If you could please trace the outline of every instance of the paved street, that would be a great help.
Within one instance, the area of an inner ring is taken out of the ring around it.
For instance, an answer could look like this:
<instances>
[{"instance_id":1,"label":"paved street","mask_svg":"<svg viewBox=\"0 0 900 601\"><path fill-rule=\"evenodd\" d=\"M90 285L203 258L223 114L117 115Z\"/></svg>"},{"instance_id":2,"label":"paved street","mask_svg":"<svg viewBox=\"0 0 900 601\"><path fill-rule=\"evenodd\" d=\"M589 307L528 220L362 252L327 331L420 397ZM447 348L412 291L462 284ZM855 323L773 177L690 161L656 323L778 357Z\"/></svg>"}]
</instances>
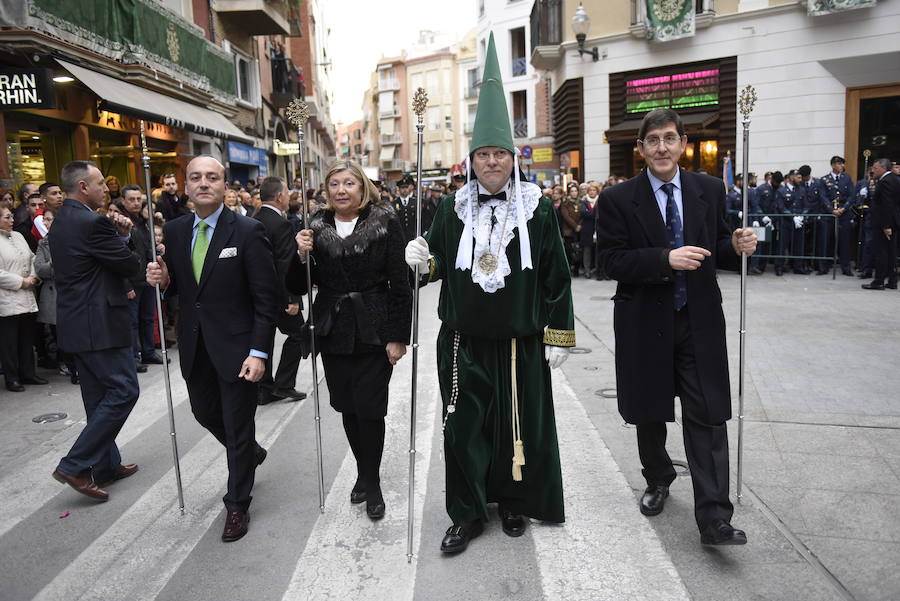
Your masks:
<instances>
[{"instance_id":1,"label":"paved street","mask_svg":"<svg viewBox=\"0 0 900 601\"><path fill-rule=\"evenodd\" d=\"M863 292L856 278L766 275L749 280L743 495L732 522L749 533L747 547L702 549L693 519L690 481L678 478L662 515L646 519L636 506L643 487L632 428L625 426L616 411L612 323L613 282L574 281L579 351L553 377L568 522L560 526L533 523L523 538L506 538L495 519L463 555L444 558L437 547L449 523L444 511L440 413L434 354L438 286L423 289L416 463L414 560L406 563L407 534L410 355L394 370L382 478L388 514L376 524L348 500L356 470L337 415L329 406L326 386L320 386L325 465L325 513L319 513L312 395L300 403L273 403L257 411L257 438L271 453L257 474L249 535L234 544L220 542L226 472L224 449L193 420L173 349L173 389L186 504L184 516L178 511L161 366L141 375L142 396L119 438L124 461L140 463L139 474L110 486L111 501L99 505L52 480L50 473L80 431L84 418L78 388L54 374L49 387L29 387L25 394L0 393L0 488L5 496L0 523L0 597L3 601L54 600L262 601L365 598L379 600L569 599L574 600L832 600L885 601L900 598L900 524L894 514L900 483L900 385L895 336L900 324L900 297L896 291ZM728 317L735 418L731 423L732 497L736 494L739 278L731 273L719 275ZM679 425L670 424L670 454L683 459ZM32 417L57 410L68 414L68 419L39 425ZM303 364L297 388L312 390L309 365Z\"/></svg>"}]
</instances>

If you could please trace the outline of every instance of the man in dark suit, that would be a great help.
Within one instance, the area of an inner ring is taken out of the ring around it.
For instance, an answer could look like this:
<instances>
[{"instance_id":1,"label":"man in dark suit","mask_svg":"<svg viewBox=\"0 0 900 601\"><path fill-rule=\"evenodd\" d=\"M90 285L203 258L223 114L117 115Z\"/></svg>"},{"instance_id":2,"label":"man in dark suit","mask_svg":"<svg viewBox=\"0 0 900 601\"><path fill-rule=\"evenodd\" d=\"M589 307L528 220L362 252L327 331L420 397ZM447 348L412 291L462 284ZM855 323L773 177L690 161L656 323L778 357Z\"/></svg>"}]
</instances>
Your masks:
<instances>
[{"instance_id":1,"label":"man in dark suit","mask_svg":"<svg viewBox=\"0 0 900 601\"><path fill-rule=\"evenodd\" d=\"M181 217L164 225L166 256L147 266L147 282L151 285L159 284L167 296L178 295L181 309L178 337L181 369L186 382L192 410L197 420L225 446L229 471L227 492L223 499L227 512L222 539L226 542L238 540L247 533L249 518L248 512L256 467L264 461L267 452L256 443L254 419L258 393L257 382L262 378L274 334L275 282L272 253L262 223L223 209L226 184L224 167L213 157L200 156L188 163L186 189L195 206L196 214Z\"/></svg>"},{"instance_id":2,"label":"man in dark suit","mask_svg":"<svg viewBox=\"0 0 900 601\"><path fill-rule=\"evenodd\" d=\"M729 499L729 466L726 420L732 417L724 321L716 268L739 269L741 253L752 254L757 246L752 229L729 231L724 219L725 192L719 179L678 169L678 160L688 142L680 116L673 110L661 109L647 113L640 127L638 147L648 167L634 178L604 191L598 205L598 251L608 277L618 280L614 313L617 383L619 411L626 422L636 424L638 449L647 486L639 505L644 515L660 514L676 474L665 448L667 422L674 421L674 395L681 399L685 448L693 483L696 519L704 545L745 544L746 534L730 525L733 507Z\"/></svg>"},{"instance_id":3,"label":"man in dark suit","mask_svg":"<svg viewBox=\"0 0 900 601\"><path fill-rule=\"evenodd\" d=\"M139 395L139 386L132 351L131 321L127 294L130 289L127 279L140 271L139 259L129 247L132 222L120 214L107 217L94 212L102 205L107 188L100 170L90 161L72 161L61 170L61 184L67 196L54 224L50 245L57 295L57 334L59 349L74 354L87 420L87 424L70 450L53 473L53 477L81 493L100 501L108 501L107 484L134 474L139 469L136 464L122 465L120 453L114 441L129 415Z\"/></svg>"},{"instance_id":4,"label":"man in dark suit","mask_svg":"<svg viewBox=\"0 0 900 601\"><path fill-rule=\"evenodd\" d=\"M278 177L269 177L264 180L260 188L261 208L254 217L264 225L267 237L272 247L276 280L275 284L276 298L275 324L287 338L284 343L277 371L273 380L271 361L266 361L266 371L259 385L259 397L258 404L263 405L281 399L300 400L307 397L306 393L295 390L296 379L302 352L301 336L302 318L302 296L289 294L285 286L286 277L292 263L299 262L292 226L284 215L289 205L289 198L284 180ZM270 349L269 354L272 358L274 349Z\"/></svg>"},{"instance_id":5,"label":"man in dark suit","mask_svg":"<svg viewBox=\"0 0 900 601\"><path fill-rule=\"evenodd\" d=\"M871 290L896 289L898 279L896 267L898 247L897 238L900 232L900 178L891 172L892 164L889 159L882 158L873 163L873 170L876 183L871 203L871 217L874 233L875 279L868 284L863 284L862 288Z\"/></svg>"}]
</instances>

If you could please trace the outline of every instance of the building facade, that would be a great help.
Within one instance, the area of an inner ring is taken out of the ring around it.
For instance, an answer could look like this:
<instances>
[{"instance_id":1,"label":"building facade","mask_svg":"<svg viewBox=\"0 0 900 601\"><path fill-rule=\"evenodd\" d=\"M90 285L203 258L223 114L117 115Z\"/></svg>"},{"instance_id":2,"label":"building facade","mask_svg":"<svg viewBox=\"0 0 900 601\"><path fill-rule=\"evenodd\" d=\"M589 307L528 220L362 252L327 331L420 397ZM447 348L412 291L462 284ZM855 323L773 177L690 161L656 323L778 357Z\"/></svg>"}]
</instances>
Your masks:
<instances>
[{"instance_id":1,"label":"building facade","mask_svg":"<svg viewBox=\"0 0 900 601\"><path fill-rule=\"evenodd\" d=\"M14 188L25 182L57 181L61 166L72 159L94 159L105 174L116 176L121 183L145 184L140 159L140 125L144 122L151 163L151 186L165 173L175 173L180 182L187 162L195 155L210 154L225 163L229 179L245 183L273 173L286 177L294 172L297 158L278 152L278 143L296 140L296 133L284 118L284 109L293 97L304 97L303 75L292 60L291 41L311 19L300 11L315 3L286 0L269 2L235 1L212 3L208 0L136 0L130 7L111 0L88 0L74 4L65 0L29 0L8 5L0 14L0 75L26 75L41 86L41 102L24 102L3 92L0 107L0 132L5 142L0 149L0 186ZM330 138L333 156L334 127L327 121L317 142L327 149ZM316 84L327 91L327 80Z\"/></svg>"},{"instance_id":2,"label":"building facade","mask_svg":"<svg viewBox=\"0 0 900 601\"><path fill-rule=\"evenodd\" d=\"M721 174L723 158L729 154L740 164L742 127L737 110L737 97L746 84L754 87L759 97L751 117L750 170L757 173L809 164L816 175L828 172L831 155L846 156L848 172L856 179L863 173L863 149L896 160L900 155L897 108L900 97L900 36L897 29L900 3L867 0L842 4L862 7L831 14L816 14L816 6L806 0L696 0L691 7L692 36L657 42L665 33L647 16L656 0L537 0L532 4L531 29L535 44L530 60L550 85L555 153L579 152L577 167L585 179L605 179L610 173L631 176L643 167L635 142L639 122L649 109L664 107L677 108L685 120L689 143L683 158L684 167ZM581 54L572 20L580 3L591 22Z\"/></svg>"}]
</instances>

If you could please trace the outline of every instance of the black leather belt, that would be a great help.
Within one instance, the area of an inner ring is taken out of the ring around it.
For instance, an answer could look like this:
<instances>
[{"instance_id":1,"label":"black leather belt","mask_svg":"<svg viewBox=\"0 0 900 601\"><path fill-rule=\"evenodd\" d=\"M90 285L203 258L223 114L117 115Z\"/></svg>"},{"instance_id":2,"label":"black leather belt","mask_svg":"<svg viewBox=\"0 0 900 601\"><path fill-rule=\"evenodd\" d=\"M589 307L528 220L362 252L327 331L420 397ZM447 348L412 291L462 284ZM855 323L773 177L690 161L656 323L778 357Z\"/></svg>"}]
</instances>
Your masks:
<instances>
[{"instance_id":1,"label":"black leather belt","mask_svg":"<svg viewBox=\"0 0 900 601\"><path fill-rule=\"evenodd\" d=\"M360 291L341 292L334 290L320 287L316 299L317 304L320 300L328 307L323 315L316 314L316 334L323 337L329 334L345 301L349 299L360 335L360 343L380 346L381 342L375 330L372 320L368 318L364 300L367 296L388 292L389 288L385 282Z\"/></svg>"}]
</instances>

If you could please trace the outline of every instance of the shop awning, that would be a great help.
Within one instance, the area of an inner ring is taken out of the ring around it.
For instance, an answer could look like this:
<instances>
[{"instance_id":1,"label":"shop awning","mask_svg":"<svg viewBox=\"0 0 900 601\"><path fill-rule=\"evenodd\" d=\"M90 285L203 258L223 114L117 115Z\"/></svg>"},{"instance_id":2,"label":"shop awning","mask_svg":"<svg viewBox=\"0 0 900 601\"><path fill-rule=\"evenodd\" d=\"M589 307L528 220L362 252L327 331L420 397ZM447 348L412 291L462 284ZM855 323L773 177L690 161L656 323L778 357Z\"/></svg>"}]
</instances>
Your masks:
<instances>
[{"instance_id":1,"label":"shop awning","mask_svg":"<svg viewBox=\"0 0 900 601\"><path fill-rule=\"evenodd\" d=\"M379 126L381 134L387 136L392 136L395 130L394 127L394 121L393 117L388 119L383 119L379 121Z\"/></svg>"},{"instance_id":2,"label":"shop awning","mask_svg":"<svg viewBox=\"0 0 900 601\"><path fill-rule=\"evenodd\" d=\"M58 63L102 99L101 108L166 125L220 138L238 140L252 145L254 140L243 133L221 113L176 99L154 91L57 59Z\"/></svg>"},{"instance_id":3,"label":"shop awning","mask_svg":"<svg viewBox=\"0 0 900 601\"><path fill-rule=\"evenodd\" d=\"M379 159L382 161L389 161L394 158L395 146L385 146L381 148Z\"/></svg>"},{"instance_id":4,"label":"shop awning","mask_svg":"<svg viewBox=\"0 0 900 601\"><path fill-rule=\"evenodd\" d=\"M606 135L607 141L635 141L641 124L642 119L633 119L624 121L606 131ZM719 112L707 112L705 113L696 113L682 114L681 118L687 132L688 131L706 128L719 118Z\"/></svg>"}]
</instances>

